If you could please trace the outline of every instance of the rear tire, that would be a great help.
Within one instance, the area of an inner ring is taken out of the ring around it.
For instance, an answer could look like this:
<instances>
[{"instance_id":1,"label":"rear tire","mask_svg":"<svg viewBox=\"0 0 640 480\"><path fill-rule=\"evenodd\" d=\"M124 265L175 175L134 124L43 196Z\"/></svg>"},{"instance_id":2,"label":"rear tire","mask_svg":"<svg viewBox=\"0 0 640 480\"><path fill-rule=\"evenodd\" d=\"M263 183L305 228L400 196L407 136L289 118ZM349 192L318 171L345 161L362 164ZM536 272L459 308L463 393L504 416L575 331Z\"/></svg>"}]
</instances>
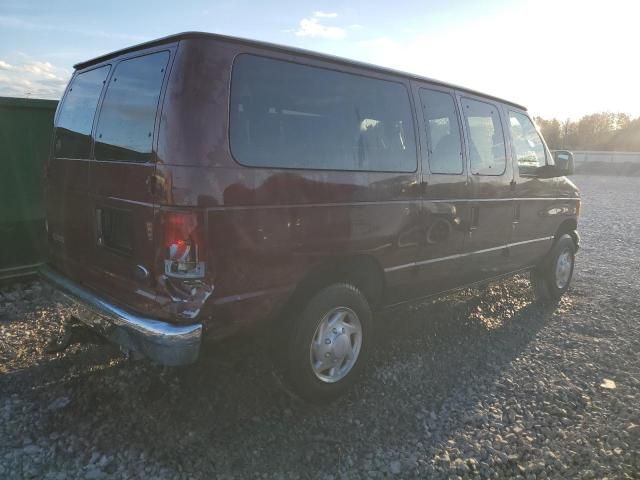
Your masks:
<instances>
[{"instance_id":1,"label":"rear tire","mask_svg":"<svg viewBox=\"0 0 640 480\"><path fill-rule=\"evenodd\" d=\"M303 399L312 403L325 403L333 400L345 393L357 380L367 363L372 339L372 313L366 298L355 286L344 283L330 285L316 293L304 306L298 318L292 317L289 324L291 326L286 359L286 369L287 377L295 393Z\"/></svg>"},{"instance_id":2,"label":"rear tire","mask_svg":"<svg viewBox=\"0 0 640 480\"><path fill-rule=\"evenodd\" d=\"M563 234L560 238L557 239L548 255L538 267L531 271L530 278L536 299L544 303L555 303L559 301L564 293L568 290L572 278L575 262L576 246L571 236L567 234Z\"/></svg>"}]
</instances>

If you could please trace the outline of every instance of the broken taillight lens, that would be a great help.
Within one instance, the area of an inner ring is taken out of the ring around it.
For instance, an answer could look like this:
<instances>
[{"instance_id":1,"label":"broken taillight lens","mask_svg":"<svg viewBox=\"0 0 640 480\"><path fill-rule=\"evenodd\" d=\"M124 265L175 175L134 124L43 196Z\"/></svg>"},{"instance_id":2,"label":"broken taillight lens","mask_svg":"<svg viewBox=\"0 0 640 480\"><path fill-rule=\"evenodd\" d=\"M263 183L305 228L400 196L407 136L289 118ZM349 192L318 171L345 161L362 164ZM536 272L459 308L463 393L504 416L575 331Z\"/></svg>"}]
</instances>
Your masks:
<instances>
[{"instance_id":1,"label":"broken taillight lens","mask_svg":"<svg viewBox=\"0 0 640 480\"><path fill-rule=\"evenodd\" d=\"M165 274L170 277L183 278L203 278L205 271L204 263L198 258L199 248L202 244L202 237L197 214L193 212L166 212L163 217L165 260Z\"/></svg>"}]
</instances>

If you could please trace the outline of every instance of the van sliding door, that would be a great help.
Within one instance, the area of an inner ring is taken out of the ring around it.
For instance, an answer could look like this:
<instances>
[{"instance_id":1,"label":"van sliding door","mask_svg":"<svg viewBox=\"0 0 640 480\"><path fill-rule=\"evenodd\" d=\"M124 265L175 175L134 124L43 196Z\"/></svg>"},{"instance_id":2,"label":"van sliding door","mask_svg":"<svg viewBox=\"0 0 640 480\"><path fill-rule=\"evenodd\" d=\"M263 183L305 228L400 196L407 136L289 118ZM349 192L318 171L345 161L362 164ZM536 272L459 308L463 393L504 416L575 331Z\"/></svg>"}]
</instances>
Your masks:
<instances>
[{"instance_id":1,"label":"van sliding door","mask_svg":"<svg viewBox=\"0 0 640 480\"><path fill-rule=\"evenodd\" d=\"M422 235L417 261L419 284L424 295L435 293L453 288L465 282L461 267L459 255L463 250L466 232L465 220L469 215L468 199L469 193L467 168L464 155L462 130L453 90L443 88L418 86L417 91L419 110L419 117L422 127L423 162L422 175L422 213L421 217Z\"/></svg>"}]
</instances>

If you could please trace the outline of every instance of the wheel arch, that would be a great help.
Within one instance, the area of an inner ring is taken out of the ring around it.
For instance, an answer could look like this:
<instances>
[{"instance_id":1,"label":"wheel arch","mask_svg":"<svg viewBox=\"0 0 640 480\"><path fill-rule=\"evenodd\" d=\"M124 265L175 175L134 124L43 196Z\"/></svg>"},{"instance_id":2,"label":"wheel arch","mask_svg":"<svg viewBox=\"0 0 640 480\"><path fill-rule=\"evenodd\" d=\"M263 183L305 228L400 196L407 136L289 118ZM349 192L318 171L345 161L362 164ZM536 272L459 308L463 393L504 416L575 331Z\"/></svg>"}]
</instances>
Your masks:
<instances>
[{"instance_id":1,"label":"wheel arch","mask_svg":"<svg viewBox=\"0 0 640 480\"><path fill-rule=\"evenodd\" d=\"M312 296L319 290L332 284L342 282L351 284L360 290L372 307L379 303L384 294L385 286L384 271L376 258L371 255L341 256L322 263L311 269L296 286L283 307L283 313L287 313L294 309L299 308Z\"/></svg>"},{"instance_id":2,"label":"wheel arch","mask_svg":"<svg viewBox=\"0 0 640 480\"><path fill-rule=\"evenodd\" d=\"M577 231L577 219L573 218L570 218L563 221L559 226L554 236L554 242L563 236L562 235L566 234L570 235L576 246L576 250L579 246L579 237Z\"/></svg>"}]
</instances>

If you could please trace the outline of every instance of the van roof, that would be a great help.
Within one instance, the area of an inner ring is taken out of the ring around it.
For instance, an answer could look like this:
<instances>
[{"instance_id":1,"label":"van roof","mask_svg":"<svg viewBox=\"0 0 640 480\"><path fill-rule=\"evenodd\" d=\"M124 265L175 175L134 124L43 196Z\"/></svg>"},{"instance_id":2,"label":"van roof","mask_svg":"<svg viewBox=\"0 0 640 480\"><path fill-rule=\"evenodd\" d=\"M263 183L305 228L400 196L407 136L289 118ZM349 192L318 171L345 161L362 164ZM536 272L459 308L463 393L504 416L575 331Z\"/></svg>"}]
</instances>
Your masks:
<instances>
[{"instance_id":1,"label":"van roof","mask_svg":"<svg viewBox=\"0 0 640 480\"><path fill-rule=\"evenodd\" d=\"M327 54L320 53L304 49L237 37L219 34L192 31L179 33L135 45L103 55L94 58L74 65L74 69L80 69L131 52L155 46L190 38L208 38L221 40L229 42L255 46L287 53L292 52L309 57L331 61L346 65L355 66L378 72L387 73L424 81L473 94L509 104L523 110L528 110L524 106L508 100L471 89L423 76L376 65Z\"/></svg>"}]
</instances>

